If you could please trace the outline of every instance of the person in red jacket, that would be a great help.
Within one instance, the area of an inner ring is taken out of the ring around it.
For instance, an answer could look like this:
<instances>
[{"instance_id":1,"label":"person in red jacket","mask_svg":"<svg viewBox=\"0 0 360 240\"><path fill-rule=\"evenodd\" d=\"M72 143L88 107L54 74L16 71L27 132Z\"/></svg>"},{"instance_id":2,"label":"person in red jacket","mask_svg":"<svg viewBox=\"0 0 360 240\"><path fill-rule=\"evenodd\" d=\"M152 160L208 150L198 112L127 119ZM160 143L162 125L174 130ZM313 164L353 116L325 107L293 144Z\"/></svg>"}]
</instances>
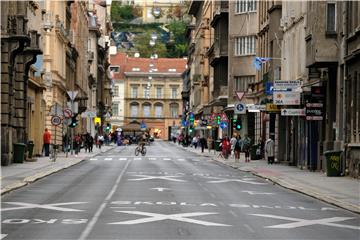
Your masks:
<instances>
[{"instance_id":1,"label":"person in red jacket","mask_svg":"<svg viewBox=\"0 0 360 240\"><path fill-rule=\"evenodd\" d=\"M226 160L227 159L228 159L229 152L231 151L231 146L229 138L228 138L226 134L225 136L222 140L222 153Z\"/></svg>"},{"instance_id":2,"label":"person in red jacket","mask_svg":"<svg viewBox=\"0 0 360 240\"><path fill-rule=\"evenodd\" d=\"M51 133L47 130L49 129L45 128L45 131L43 135L43 149L45 152L45 156L49 156L49 152L51 140Z\"/></svg>"}]
</instances>

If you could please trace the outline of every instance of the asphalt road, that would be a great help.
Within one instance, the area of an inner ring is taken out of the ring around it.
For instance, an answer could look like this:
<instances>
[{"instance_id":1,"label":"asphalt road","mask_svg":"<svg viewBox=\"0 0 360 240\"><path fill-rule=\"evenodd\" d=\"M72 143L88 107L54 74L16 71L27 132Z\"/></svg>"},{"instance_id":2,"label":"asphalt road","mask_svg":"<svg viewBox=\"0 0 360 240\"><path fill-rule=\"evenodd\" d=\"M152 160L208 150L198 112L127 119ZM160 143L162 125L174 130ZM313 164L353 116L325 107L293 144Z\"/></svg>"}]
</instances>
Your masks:
<instances>
[{"instance_id":1,"label":"asphalt road","mask_svg":"<svg viewBox=\"0 0 360 240\"><path fill-rule=\"evenodd\" d=\"M206 158L198 156L166 142L158 141L147 147L147 156L134 157L134 146L120 147L96 157L88 159L77 165L49 176L34 183L3 196L1 200L1 239L178 239L335 239L360 239L360 216L295 192L284 189L265 180L243 172L221 165Z\"/></svg>"}]
</instances>

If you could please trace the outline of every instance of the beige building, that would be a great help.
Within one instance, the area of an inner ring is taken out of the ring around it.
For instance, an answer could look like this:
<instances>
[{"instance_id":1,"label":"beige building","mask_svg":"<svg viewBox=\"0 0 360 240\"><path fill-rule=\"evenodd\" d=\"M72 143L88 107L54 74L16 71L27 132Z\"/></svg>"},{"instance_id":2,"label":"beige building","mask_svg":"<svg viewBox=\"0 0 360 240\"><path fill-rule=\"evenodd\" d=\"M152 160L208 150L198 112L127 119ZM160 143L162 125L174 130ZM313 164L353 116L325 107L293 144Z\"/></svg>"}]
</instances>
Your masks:
<instances>
[{"instance_id":1,"label":"beige building","mask_svg":"<svg viewBox=\"0 0 360 240\"><path fill-rule=\"evenodd\" d=\"M124 103L125 108L124 113L124 126L135 121L139 123L144 122L152 135L167 140L172 128L180 128L180 118L182 106L181 96L182 84L181 74L185 71L186 59L168 59L164 58L154 59L125 57L124 62L115 61L120 58L113 57L112 60L112 65L116 65L120 66L120 71L119 75L123 75L125 80L124 85L125 92ZM124 132L124 134L132 135L132 132Z\"/></svg>"}]
</instances>

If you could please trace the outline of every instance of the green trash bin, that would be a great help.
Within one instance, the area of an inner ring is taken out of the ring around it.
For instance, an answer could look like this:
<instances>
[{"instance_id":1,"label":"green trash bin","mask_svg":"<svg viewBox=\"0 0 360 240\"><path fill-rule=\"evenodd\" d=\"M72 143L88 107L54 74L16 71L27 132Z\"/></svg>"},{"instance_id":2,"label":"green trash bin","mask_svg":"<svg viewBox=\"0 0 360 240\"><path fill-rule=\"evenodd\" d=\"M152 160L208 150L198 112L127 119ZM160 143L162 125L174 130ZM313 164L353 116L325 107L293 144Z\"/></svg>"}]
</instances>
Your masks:
<instances>
[{"instance_id":1,"label":"green trash bin","mask_svg":"<svg viewBox=\"0 0 360 240\"><path fill-rule=\"evenodd\" d=\"M214 143L214 147L216 151L220 151L220 146L221 140L216 140Z\"/></svg>"},{"instance_id":2,"label":"green trash bin","mask_svg":"<svg viewBox=\"0 0 360 240\"><path fill-rule=\"evenodd\" d=\"M325 151L324 154L326 158L326 165L327 169L326 170L327 176L340 176L342 172L342 162L341 154L342 156L342 151Z\"/></svg>"},{"instance_id":3,"label":"green trash bin","mask_svg":"<svg viewBox=\"0 0 360 240\"><path fill-rule=\"evenodd\" d=\"M33 152L34 146L34 142L32 141L28 141L27 147L28 153L28 158L31 159L32 159Z\"/></svg>"},{"instance_id":4,"label":"green trash bin","mask_svg":"<svg viewBox=\"0 0 360 240\"><path fill-rule=\"evenodd\" d=\"M22 143L17 143L13 144L13 162L16 163L23 163L25 159L26 144Z\"/></svg>"}]
</instances>

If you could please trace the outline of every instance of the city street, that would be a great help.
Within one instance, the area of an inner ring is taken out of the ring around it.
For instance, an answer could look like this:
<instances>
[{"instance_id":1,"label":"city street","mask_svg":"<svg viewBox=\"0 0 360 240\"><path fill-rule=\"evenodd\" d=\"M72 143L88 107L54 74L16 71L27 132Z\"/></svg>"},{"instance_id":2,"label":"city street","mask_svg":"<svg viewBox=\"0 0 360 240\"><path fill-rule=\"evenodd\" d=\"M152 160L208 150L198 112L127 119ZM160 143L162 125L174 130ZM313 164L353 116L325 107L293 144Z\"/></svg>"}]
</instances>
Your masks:
<instances>
[{"instance_id":1,"label":"city street","mask_svg":"<svg viewBox=\"0 0 360 240\"><path fill-rule=\"evenodd\" d=\"M135 146L119 147L87 159L73 166L48 176L38 181L2 196L1 203L1 239L177 239L344 239L360 239L359 215L276 185L271 182L248 173L237 170L219 163L206 156L200 156L181 147L165 141L156 141L147 147L147 156L134 156Z\"/></svg>"}]
</instances>

